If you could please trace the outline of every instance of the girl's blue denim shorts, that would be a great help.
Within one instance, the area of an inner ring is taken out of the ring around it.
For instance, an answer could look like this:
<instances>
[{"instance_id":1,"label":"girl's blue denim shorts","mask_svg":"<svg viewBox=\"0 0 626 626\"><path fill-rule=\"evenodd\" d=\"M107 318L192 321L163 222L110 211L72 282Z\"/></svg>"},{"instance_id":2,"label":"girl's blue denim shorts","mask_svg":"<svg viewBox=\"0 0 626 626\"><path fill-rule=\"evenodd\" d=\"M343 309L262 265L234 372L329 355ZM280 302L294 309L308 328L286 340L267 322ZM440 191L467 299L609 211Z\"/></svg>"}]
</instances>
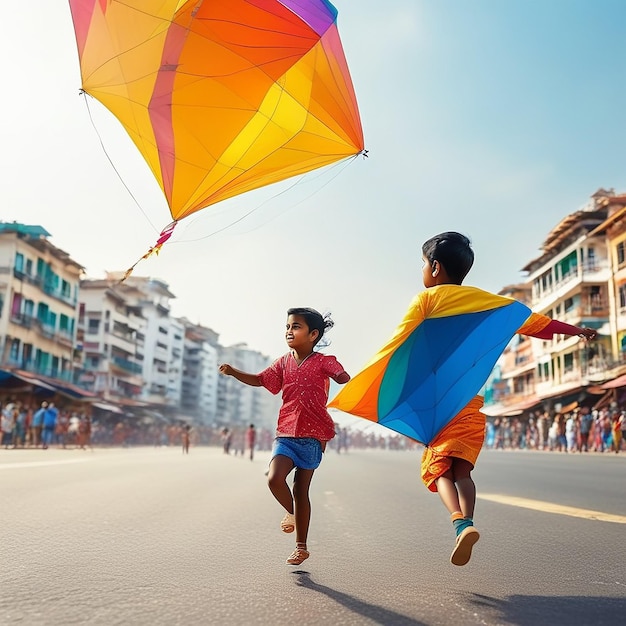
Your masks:
<instances>
[{"instance_id":1,"label":"girl's blue denim shorts","mask_svg":"<svg viewBox=\"0 0 626 626\"><path fill-rule=\"evenodd\" d=\"M318 468L322 459L322 447L319 440L312 438L277 437L274 441L272 453L272 458L278 455L282 455L291 459L296 467L302 469L313 470Z\"/></svg>"}]
</instances>

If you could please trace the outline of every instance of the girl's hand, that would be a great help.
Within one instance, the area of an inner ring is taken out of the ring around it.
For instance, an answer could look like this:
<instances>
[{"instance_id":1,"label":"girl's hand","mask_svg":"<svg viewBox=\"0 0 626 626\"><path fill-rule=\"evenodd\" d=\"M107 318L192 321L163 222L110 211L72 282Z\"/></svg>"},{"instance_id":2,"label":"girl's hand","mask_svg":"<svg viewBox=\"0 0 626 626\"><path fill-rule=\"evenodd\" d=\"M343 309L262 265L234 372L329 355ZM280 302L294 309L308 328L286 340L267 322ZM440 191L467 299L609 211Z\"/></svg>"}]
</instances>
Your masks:
<instances>
[{"instance_id":1,"label":"girl's hand","mask_svg":"<svg viewBox=\"0 0 626 626\"><path fill-rule=\"evenodd\" d=\"M223 364L219 366L219 372L224 375L231 376L232 376L233 372L233 369L231 365L227 364Z\"/></svg>"}]
</instances>

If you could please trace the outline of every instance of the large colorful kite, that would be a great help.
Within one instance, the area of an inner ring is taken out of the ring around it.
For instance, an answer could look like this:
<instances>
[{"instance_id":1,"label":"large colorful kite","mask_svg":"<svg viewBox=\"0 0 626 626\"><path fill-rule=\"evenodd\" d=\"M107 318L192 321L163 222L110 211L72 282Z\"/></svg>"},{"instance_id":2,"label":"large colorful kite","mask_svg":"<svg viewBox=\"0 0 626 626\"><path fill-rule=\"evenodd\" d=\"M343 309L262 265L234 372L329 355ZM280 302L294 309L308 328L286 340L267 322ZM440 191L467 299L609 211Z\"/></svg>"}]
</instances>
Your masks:
<instances>
[{"instance_id":1,"label":"large colorful kite","mask_svg":"<svg viewBox=\"0 0 626 626\"><path fill-rule=\"evenodd\" d=\"M345 385L328 406L378 423L427 445L431 443L448 422L460 412L481 389L499 357L516 331L531 335L542 330L550 322L549 318L534 313L520 302L486 292L474 287L453 285L441 285L426 290L417 296L404 319L390 340L374 357L361 372Z\"/></svg>"},{"instance_id":2,"label":"large colorful kite","mask_svg":"<svg viewBox=\"0 0 626 626\"><path fill-rule=\"evenodd\" d=\"M78 48L83 91L97 99L118 118L149 165L167 200L173 221L151 251L157 251L170 236L174 223L195 212L230 197L363 153L363 136L357 103L337 27L337 10L326 0L78 0L69 0Z\"/></svg>"}]
</instances>

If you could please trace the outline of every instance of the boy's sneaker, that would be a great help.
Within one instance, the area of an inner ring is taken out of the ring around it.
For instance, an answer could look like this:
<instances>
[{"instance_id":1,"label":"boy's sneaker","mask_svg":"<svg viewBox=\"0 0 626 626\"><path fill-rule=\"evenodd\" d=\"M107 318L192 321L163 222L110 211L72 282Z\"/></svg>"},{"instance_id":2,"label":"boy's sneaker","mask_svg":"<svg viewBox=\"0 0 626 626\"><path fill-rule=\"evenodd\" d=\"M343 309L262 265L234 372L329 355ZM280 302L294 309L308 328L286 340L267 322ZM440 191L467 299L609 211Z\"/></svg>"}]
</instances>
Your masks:
<instances>
[{"instance_id":1,"label":"boy's sneaker","mask_svg":"<svg viewBox=\"0 0 626 626\"><path fill-rule=\"evenodd\" d=\"M472 549L475 543L479 540L480 534L473 526L469 526L460 533L456 539L456 545L451 555L450 560L451 563L458 566L462 566L468 563L471 557Z\"/></svg>"}]
</instances>

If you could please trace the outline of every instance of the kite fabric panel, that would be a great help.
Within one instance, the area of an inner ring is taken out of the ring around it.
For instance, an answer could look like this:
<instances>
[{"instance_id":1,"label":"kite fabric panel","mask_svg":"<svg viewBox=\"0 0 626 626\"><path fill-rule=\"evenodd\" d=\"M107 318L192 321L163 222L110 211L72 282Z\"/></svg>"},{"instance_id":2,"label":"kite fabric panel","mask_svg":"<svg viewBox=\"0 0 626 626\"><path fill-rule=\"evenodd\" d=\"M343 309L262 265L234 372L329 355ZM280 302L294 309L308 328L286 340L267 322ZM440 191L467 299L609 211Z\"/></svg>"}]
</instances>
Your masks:
<instances>
[{"instance_id":1,"label":"kite fabric panel","mask_svg":"<svg viewBox=\"0 0 626 626\"><path fill-rule=\"evenodd\" d=\"M356 98L337 27L337 12L333 5L323 0L69 0L78 48L83 91L97 99L117 117L145 159L163 191L175 221L222 200L351 157L363 151L363 136Z\"/></svg>"},{"instance_id":2,"label":"kite fabric panel","mask_svg":"<svg viewBox=\"0 0 626 626\"><path fill-rule=\"evenodd\" d=\"M380 350L364 369L347 383L328 406L378 423L427 445L432 441L441 430L477 394L488 378L496 362L515 333L532 314L530 309L518 301L488 293L477 288L454 285L442 285L425 290L414 299L404 319L389 342Z\"/></svg>"}]
</instances>

